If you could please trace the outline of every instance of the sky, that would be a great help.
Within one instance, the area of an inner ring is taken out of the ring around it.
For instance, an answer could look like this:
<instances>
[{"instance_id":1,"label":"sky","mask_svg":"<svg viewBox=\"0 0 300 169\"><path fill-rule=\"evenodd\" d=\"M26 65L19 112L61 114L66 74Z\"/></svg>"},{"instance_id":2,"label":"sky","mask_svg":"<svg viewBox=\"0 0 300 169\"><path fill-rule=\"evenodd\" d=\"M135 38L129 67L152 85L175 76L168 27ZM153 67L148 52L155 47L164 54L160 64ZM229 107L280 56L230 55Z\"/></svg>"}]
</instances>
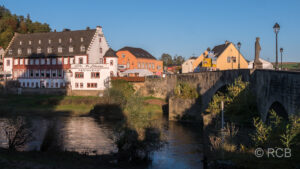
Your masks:
<instances>
[{"instance_id":1,"label":"sky","mask_svg":"<svg viewBox=\"0 0 300 169\"><path fill-rule=\"evenodd\" d=\"M217 45L222 44L227 40L234 43L241 42L241 53L249 60L254 60L254 46L256 37L260 37L260 44L262 49L260 55L263 59L275 61L275 34L273 30L274 23L278 22L281 27L278 37L278 47L284 49L283 56L283 61L296 61L300 62L300 55L297 49L300 48L300 1L298 0L190 0L1 0L0 5L3 5L13 13L26 16L28 13L33 21L45 22L49 24L52 30L60 31L65 28L73 30L81 30L87 27L94 28L98 25L103 27L104 34L111 48L117 50L125 46L139 47L145 49L158 59L164 53L168 53L172 55L180 55L186 58L193 56L198 56L205 51L208 47L212 48Z\"/></svg>"}]
</instances>

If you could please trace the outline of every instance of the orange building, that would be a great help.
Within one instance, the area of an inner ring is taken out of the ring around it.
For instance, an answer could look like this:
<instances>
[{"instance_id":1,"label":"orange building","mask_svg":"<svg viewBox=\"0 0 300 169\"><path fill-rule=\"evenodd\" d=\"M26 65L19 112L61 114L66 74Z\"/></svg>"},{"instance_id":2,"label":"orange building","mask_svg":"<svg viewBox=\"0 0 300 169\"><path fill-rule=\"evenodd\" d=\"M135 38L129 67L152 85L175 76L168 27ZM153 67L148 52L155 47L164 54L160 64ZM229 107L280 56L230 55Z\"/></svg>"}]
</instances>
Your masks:
<instances>
[{"instance_id":1,"label":"orange building","mask_svg":"<svg viewBox=\"0 0 300 169\"><path fill-rule=\"evenodd\" d=\"M123 48L117 51L116 55L118 56L118 60L119 70L122 72L129 69L146 69L152 72L153 72L154 75L162 75L163 69L163 62L159 60L158 60L148 52L140 48L126 47Z\"/></svg>"}]
</instances>

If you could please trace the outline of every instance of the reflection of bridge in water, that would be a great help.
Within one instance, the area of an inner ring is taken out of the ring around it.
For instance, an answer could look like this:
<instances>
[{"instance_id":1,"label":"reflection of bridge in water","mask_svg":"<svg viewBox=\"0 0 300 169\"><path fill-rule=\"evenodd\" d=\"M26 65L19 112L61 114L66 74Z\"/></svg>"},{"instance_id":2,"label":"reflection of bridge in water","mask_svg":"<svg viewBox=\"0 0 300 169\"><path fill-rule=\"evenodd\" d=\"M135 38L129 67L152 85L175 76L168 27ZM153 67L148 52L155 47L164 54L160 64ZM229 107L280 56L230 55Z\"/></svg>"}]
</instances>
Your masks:
<instances>
[{"instance_id":1,"label":"reflection of bridge in water","mask_svg":"<svg viewBox=\"0 0 300 169\"><path fill-rule=\"evenodd\" d=\"M207 108L209 102L216 92L228 85L233 83L235 79L241 76L243 81L247 81L250 82L251 91L256 95L256 98L258 109L261 114L263 119L266 120L269 109L272 109L284 116L300 112L300 72L277 71L269 70L227 70L225 71L204 72L196 73L182 74L167 76L166 78L158 79L152 79L146 78L144 86L144 90L147 94L152 93L157 96L159 95L167 98L172 95L176 83L180 81L189 83L192 86L196 88L201 97L200 106L201 112Z\"/></svg>"}]
</instances>

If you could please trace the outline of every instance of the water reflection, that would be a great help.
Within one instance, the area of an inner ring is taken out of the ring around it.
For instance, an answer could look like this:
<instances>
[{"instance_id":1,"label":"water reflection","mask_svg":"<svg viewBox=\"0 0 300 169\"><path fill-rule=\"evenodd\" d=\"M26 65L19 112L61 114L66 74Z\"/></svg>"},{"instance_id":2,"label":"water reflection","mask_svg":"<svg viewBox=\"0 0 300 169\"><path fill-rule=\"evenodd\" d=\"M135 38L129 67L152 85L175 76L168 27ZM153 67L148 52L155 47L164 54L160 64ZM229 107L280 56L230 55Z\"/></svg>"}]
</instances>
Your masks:
<instances>
[{"instance_id":1,"label":"water reflection","mask_svg":"<svg viewBox=\"0 0 300 169\"><path fill-rule=\"evenodd\" d=\"M48 125L54 121L63 144L63 149L70 151L74 151L82 153L86 153L91 155L96 154L107 154L116 151L116 148L110 138L112 131L112 129L109 124L100 123L91 117L63 117L55 119L49 119L36 117L36 118L31 119L35 140L31 142L26 146L26 150L39 150L47 129ZM163 149L153 154L153 159L152 164L147 168L152 169L176 169L187 168L191 169L202 168L202 164L201 162L202 156L201 131L199 126L189 126L180 124L173 122L169 122L165 120L161 120L160 125L162 125L164 135L168 143ZM0 147L7 147L7 141L4 133L0 130ZM5 118L0 119L0 125L3 125Z\"/></svg>"}]
</instances>

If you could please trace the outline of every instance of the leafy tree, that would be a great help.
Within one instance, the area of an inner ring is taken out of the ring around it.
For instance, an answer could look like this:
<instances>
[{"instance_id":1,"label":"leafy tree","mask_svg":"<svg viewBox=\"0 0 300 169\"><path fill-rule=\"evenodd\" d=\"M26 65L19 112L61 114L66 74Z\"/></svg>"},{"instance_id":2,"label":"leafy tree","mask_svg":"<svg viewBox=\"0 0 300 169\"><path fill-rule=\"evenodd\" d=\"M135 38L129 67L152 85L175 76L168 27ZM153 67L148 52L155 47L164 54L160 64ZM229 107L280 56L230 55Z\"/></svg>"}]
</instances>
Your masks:
<instances>
[{"instance_id":1,"label":"leafy tree","mask_svg":"<svg viewBox=\"0 0 300 169\"><path fill-rule=\"evenodd\" d=\"M186 60L181 56L179 56L175 55L173 59L173 64L179 65L183 65L181 64Z\"/></svg>"},{"instance_id":2,"label":"leafy tree","mask_svg":"<svg viewBox=\"0 0 300 169\"><path fill-rule=\"evenodd\" d=\"M173 64L172 56L168 54L164 53L163 53L160 60L163 61L163 65L168 66Z\"/></svg>"},{"instance_id":3,"label":"leafy tree","mask_svg":"<svg viewBox=\"0 0 300 169\"><path fill-rule=\"evenodd\" d=\"M41 32L47 32L51 31L51 29L49 25L45 23L36 22L32 22L30 18L29 13L26 18L22 15L18 16L15 14L12 15L10 11L3 6L0 6L0 46L6 48L11 40L15 32L21 33L25 33L30 32L30 33Z\"/></svg>"}]
</instances>

